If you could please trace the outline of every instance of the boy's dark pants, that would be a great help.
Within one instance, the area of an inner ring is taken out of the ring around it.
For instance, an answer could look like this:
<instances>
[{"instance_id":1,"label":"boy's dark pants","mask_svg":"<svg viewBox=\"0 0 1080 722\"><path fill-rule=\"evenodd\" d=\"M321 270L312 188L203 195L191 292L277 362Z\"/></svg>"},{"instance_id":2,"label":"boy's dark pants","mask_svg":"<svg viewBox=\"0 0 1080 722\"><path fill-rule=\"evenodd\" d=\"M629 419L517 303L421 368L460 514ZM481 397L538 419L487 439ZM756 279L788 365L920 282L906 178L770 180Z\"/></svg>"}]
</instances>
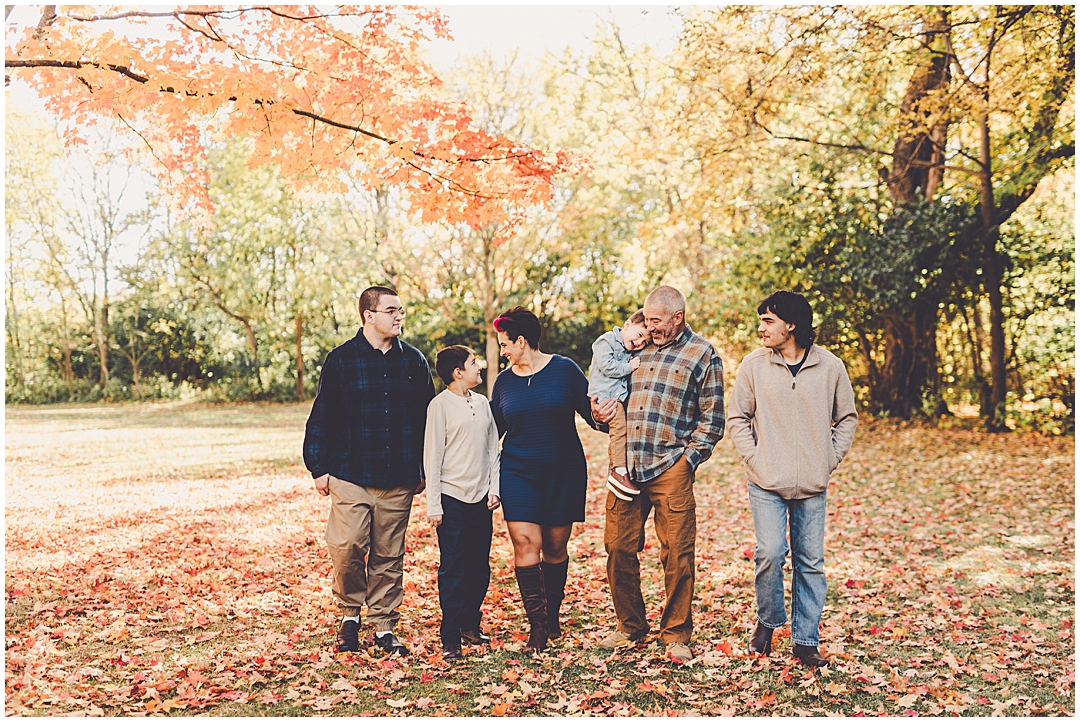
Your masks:
<instances>
[{"instance_id":1,"label":"boy's dark pants","mask_svg":"<svg viewBox=\"0 0 1080 722\"><path fill-rule=\"evenodd\" d=\"M460 630L480 630L481 608L490 580L489 558L492 533L492 512L487 507L487 498L471 505L444 494L442 498L443 518L437 529L440 551L440 562L438 572L439 601L443 616L440 633L443 646L447 648L460 647Z\"/></svg>"}]
</instances>

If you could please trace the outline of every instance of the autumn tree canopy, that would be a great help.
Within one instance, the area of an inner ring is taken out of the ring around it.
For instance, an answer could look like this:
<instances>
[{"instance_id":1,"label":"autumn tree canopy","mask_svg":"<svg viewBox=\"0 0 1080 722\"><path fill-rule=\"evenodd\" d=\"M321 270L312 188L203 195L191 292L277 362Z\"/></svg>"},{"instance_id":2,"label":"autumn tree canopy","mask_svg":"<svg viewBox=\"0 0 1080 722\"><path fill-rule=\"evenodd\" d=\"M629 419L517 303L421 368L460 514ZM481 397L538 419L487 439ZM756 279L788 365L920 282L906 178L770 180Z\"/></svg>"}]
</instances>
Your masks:
<instances>
[{"instance_id":1,"label":"autumn tree canopy","mask_svg":"<svg viewBox=\"0 0 1080 722\"><path fill-rule=\"evenodd\" d=\"M114 7L99 11L87 6L43 6L41 17L5 55L6 72L28 80L52 112L69 121L66 141L78 144L82 126L104 118L113 119L140 137L155 160L156 171L176 203L204 212L210 209L204 163L206 138L247 138L253 165L274 164L298 187L324 191L343 191L343 174L350 174L371 188L386 184L403 187L425 222L436 219L478 227L493 222L513 220L520 210L549 200L552 176L575 165L572 153L550 154L474 128L468 105L443 94L440 80L418 52L422 41L450 37L445 18L436 10L412 6L340 6L333 10L312 6L194 6L163 10Z\"/></svg>"}]
</instances>

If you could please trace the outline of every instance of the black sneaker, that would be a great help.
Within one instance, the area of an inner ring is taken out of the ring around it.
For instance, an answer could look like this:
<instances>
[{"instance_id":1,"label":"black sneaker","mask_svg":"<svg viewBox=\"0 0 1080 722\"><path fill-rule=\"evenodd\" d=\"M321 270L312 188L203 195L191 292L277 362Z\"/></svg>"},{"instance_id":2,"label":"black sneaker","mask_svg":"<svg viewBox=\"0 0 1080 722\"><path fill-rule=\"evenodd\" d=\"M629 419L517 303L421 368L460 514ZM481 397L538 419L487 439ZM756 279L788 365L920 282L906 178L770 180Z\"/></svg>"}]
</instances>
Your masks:
<instances>
[{"instance_id":1,"label":"black sneaker","mask_svg":"<svg viewBox=\"0 0 1080 722\"><path fill-rule=\"evenodd\" d=\"M475 630L461 630L460 632L462 643L470 645L480 645L490 643L490 637L484 634L478 629Z\"/></svg>"},{"instance_id":2,"label":"black sneaker","mask_svg":"<svg viewBox=\"0 0 1080 722\"><path fill-rule=\"evenodd\" d=\"M464 659L460 646L458 647L443 647L442 660L449 662L460 661Z\"/></svg>"},{"instance_id":3,"label":"black sneaker","mask_svg":"<svg viewBox=\"0 0 1080 722\"><path fill-rule=\"evenodd\" d=\"M360 625L357 621L349 620L343 620L336 637L336 652L355 652L359 651L358 629Z\"/></svg>"},{"instance_id":4,"label":"black sneaker","mask_svg":"<svg viewBox=\"0 0 1080 722\"><path fill-rule=\"evenodd\" d=\"M376 634L372 634L368 640L368 645L377 647L389 654L397 654L403 656L408 655L409 650L391 633L380 636Z\"/></svg>"}]
</instances>

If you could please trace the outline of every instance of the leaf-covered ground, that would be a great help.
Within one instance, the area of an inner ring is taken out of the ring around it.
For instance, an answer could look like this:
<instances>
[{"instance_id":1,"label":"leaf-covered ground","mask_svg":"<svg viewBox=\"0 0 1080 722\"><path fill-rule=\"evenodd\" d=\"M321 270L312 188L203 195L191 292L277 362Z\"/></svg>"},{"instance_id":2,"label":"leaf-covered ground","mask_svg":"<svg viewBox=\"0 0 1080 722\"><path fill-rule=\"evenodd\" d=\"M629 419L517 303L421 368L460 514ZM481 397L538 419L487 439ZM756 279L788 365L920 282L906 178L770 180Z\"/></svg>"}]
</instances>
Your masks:
<instances>
[{"instance_id":1,"label":"leaf-covered ground","mask_svg":"<svg viewBox=\"0 0 1080 722\"><path fill-rule=\"evenodd\" d=\"M565 638L536 660L520 656L525 623L513 578L509 541L498 517L485 619L495 641L455 666L442 663L438 652L437 543L418 498L409 531L402 636L415 652L405 660L330 651L337 615L329 594L330 566L322 538L328 502L315 494L298 458L307 406L130 405L6 410L6 714L465 715L968 715L1071 715L1074 711L1074 439L865 424L831 487L826 545L829 590L822 628L823 647L835 664L816 674L792 664L786 629L772 658L750 658L742 651L754 618L751 522L740 469L729 442L724 440L696 483L699 520L695 663L675 668L652 635L636 647L606 653L593 646L614 624L604 571L601 470L606 436L582 430L593 474L586 523L574 527ZM646 600L655 623L663 599L652 526L642 563Z\"/></svg>"}]
</instances>

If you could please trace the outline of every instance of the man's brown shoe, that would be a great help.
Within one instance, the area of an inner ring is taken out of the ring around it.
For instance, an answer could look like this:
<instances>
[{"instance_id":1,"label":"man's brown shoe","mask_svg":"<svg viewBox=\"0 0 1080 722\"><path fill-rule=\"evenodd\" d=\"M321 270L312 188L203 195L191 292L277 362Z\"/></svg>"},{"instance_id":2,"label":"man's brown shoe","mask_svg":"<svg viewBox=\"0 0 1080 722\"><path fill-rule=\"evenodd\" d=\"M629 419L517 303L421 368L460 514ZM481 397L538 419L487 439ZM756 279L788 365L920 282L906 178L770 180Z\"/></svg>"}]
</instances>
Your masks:
<instances>
[{"instance_id":1,"label":"man's brown shoe","mask_svg":"<svg viewBox=\"0 0 1080 722\"><path fill-rule=\"evenodd\" d=\"M795 644L793 650L793 656L805 665L817 668L828 666L829 661L820 655L816 646L806 646Z\"/></svg>"}]
</instances>

